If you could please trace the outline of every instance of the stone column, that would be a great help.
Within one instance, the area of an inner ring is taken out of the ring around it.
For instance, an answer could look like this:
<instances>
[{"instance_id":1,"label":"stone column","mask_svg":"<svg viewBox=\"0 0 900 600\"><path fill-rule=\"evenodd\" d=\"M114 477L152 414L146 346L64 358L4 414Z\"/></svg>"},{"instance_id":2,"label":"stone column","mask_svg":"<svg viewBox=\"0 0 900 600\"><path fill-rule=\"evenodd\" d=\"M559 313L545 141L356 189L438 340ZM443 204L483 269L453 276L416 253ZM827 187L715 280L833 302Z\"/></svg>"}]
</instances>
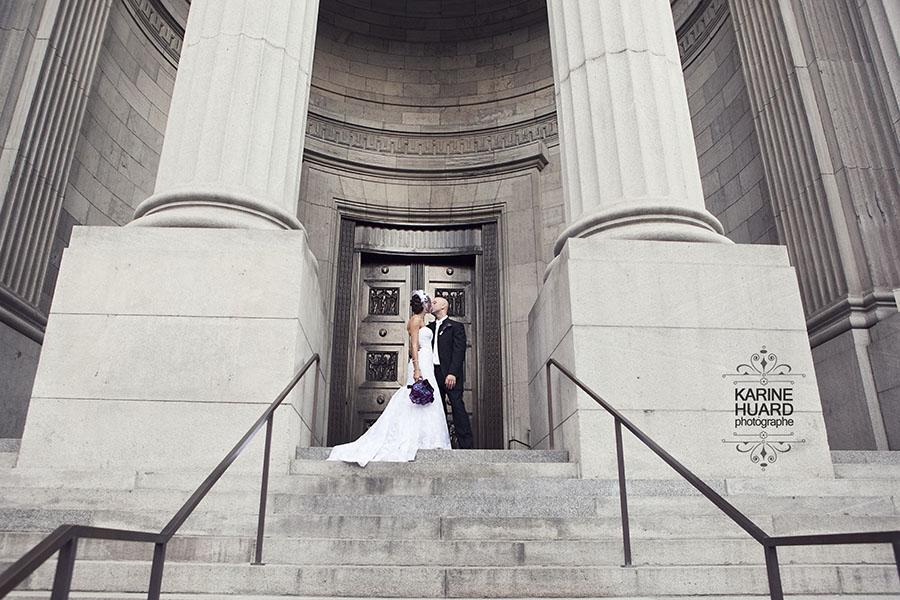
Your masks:
<instances>
[{"instance_id":1,"label":"stone column","mask_svg":"<svg viewBox=\"0 0 900 600\"><path fill-rule=\"evenodd\" d=\"M532 430L537 447L566 448L584 477L613 478L616 472L613 421L605 411L556 372L544 370L548 357L559 361L689 468L704 477L815 477L833 474L824 423L795 273L781 247L730 244L716 219L706 211L672 16L667 0L556 0L548 2L569 227L556 242L556 255L529 315L528 362ZM772 352L801 377L780 382L796 400L788 407L773 404L771 410L793 417L776 421L742 418L741 386L766 391L767 377L740 382L737 377L748 358ZM626 472L639 479L676 477L656 456L626 434ZM767 451L764 461L742 450L747 443Z\"/></svg>"},{"instance_id":2,"label":"stone column","mask_svg":"<svg viewBox=\"0 0 900 600\"><path fill-rule=\"evenodd\" d=\"M296 215L312 61L316 34L318 0L272 0L260 3L255 0L196 0L192 3L165 137L154 194L138 206L133 225L237 228L302 229Z\"/></svg>"},{"instance_id":3,"label":"stone column","mask_svg":"<svg viewBox=\"0 0 900 600\"><path fill-rule=\"evenodd\" d=\"M0 383L0 438L21 436L49 308L46 279L69 173L112 0L5 0L0 3Z\"/></svg>"},{"instance_id":4,"label":"stone column","mask_svg":"<svg viewBox=\"0 0 900 600\"><path fill-rule=\"evenodd\" d=\"M1 13L12 21L3 23L13 32L3 44L10 53L25 52L15 72L21 75L5 81L11 92L4 92L5 106L0 106L0 130L6 134L0 152L0 321L21 323L12 325L38 341L42 336L42 317L41 294L77 136L82 120L112 0L49 1L26 12L27 2ZM36 20L36 28L31 39L27 22L17 22L17 18Z\"/></svg>"},{"instance_id":5,"label":"stone column","mask_svg":"<svg viewBox=\"0 0 900 600\"><path fill-rule=\"evenodd\" d=\"M779 230L798 271L809 332L822 382L822 394L829 420L829 438L834 449L875 449L900 448L900 426L894 431L891 445L884 425L900 421L900 410L882 414L897 401L883 399L866 349L875 326L886 319L898 317L893 291L900 283L900 145L893 126L889 81L880 81L882 70L873 51L880 46L867 39L866 17L858 3L841 0L731 0L730 4Z\"/></svg>"},{"instance_id":6,"label":"stone column","mask_svg":"<svg viewBox=\"0 0 900 600\"><path fill-rule=\"evenodd\" d=\"M555 253L559 254L567 238L597 236L609 238L729 243L718 220L706 211L682 71L669 2L663 0L584 0L548 2L548 7L564 175L563 181L569 226L556 242Z\"/></svg>"}]
</instances>

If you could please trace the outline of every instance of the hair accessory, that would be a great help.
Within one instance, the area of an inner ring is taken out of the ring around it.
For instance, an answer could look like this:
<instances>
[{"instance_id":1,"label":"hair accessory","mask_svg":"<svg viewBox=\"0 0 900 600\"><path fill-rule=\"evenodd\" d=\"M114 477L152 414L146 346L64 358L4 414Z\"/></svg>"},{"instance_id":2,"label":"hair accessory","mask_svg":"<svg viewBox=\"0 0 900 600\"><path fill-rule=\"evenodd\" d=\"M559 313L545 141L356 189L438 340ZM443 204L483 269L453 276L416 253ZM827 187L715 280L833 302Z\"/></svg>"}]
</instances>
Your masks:
<instances>
[{"instance_id":1,"label":"hair accessory","mask_svg":"<svg viewBox=\"0 0 900 600\"><path fill-rule=\"evenodd\" d=\"M430 303L431 299L425 291L420 289L421 290L416 290L412 293L419 298L423 305Z\"/></svg>"}]
</instances>

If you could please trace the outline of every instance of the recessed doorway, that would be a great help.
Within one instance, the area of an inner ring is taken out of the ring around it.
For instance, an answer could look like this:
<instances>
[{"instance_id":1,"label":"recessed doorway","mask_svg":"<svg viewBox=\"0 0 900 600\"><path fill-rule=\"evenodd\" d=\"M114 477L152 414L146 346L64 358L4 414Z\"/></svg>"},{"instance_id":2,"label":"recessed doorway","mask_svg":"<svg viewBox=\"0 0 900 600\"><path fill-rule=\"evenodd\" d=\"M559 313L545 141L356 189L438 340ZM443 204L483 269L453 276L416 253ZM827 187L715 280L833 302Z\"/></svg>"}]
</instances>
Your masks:
<instances>
[{"instance_id":1,"label":"recessed doorway","mask_svg":"<svg viewBox=\"0 0 900 600\"><path fill-rule=\"evenodd\" d=\"M409 347L405 324L409 314L409 301L412 290L425 289L429 295L446 297L450 305L450 317L465 324L467 336L466 373L464 400L472 422L477 448L502 448L502 390L499 369L499 324L498 273L495 256L486 257L482 245L485 236L496 237L496 222L485 227L483 223L463 229L439 228L428 230L343 223L338 270L343 267L346 277L339 273L336 294L331 393L329 408L328 445L335 445L356 439L379 417L395 391L406 382Z\"/></svg>"}]
</instances>

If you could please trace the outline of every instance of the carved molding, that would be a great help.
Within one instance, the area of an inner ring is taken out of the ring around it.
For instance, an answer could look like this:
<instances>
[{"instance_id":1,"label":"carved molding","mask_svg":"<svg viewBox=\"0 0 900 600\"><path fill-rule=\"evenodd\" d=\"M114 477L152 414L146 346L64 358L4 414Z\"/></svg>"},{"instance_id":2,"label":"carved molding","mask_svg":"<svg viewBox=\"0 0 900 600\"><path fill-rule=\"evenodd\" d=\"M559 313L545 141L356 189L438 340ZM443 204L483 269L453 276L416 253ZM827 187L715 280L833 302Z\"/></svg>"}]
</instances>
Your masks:
<instances>
[{"instance_id":1,"label":"carved molding","mask_svg":"<svg viewBox=\"0 0 900 600\"><path fill-rule=\"evenodd\" d=\"M158 47L165 58L177 69L185 33L181 25L158 0L123 0L126 7L148 39Z\"/></svg>"},{"instance_id":2,"label":"carved molding","mask_svg":"<svg viewBox=\"0 0 900 600\"><path fill-rule=\"evenodd\" d=\"M697 57L719 30L729 14L728 4L727 0L702 0L693 13L677 31L677 39L683 68L687 68Z\"/></svg>"},{"instance_id":3,"label":"carved molding","mask_svg":"<svg viewBox=\"0 0 900 600\"><path fill-rule=\"evenodd\" d=\"M385 155L428 157L446 157L488 153L515 148L537 141L549 141L559 136L555 112L511 125L473 131L438 133L423 133L383 130L343 122L310 112L307 124L307 137L335 145Z\"/></svg>"},{"instance_id":4,"label":"carved molding","mask_svg":"<svg viewBox=\"0 0 900 600\"><path fill-rule=\"evenodd\" d=\"M466 227L449 229L426 229L419 227L407 227L380 225L360 224L356 227L354 248L364 251L368 250L380 252L430 254L476 254L481 252L481 228Z\"/></svg>"}]
</instances>

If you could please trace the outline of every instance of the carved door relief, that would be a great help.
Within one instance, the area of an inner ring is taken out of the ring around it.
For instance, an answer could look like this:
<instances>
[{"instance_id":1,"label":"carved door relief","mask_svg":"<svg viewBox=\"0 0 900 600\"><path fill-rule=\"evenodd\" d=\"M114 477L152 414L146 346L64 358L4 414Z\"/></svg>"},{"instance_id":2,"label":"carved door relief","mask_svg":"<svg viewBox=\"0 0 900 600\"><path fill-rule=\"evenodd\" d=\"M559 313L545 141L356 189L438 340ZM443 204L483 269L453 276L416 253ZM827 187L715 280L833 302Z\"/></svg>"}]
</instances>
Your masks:
<instances>
[{"instance_id":1,"label":"carved door relief","mask_svg":"<svg viewBox=\"0 0 900 600\"><path fill-rule=\"evenodd\" d=\"M477 448L502 448L502 394L499 354L499 313L491 308L498 306L499 276L497 256L485 257L481 253L482 231L489 231L496 238L496 227L493 223L466 230L441 230L424 233L414 229L415 240L405 238L409 233L386 228L381 238L375 225L355 225L355 230L345 219L342 223L338 262L338 281L342 282L335 301L335 323L328 433L328 445L335 445L355 439L376 421L397 389L407 381L409 349L405 323L409 315L410 296L413 290L423 288L432 296L444 296L450 305L449 316L465 325L467 336L466 375L464 400L472 422ZM496 251L496 240L486 238L487 245ZM409 254L412 249L428 248L421 254ZM491 298L485 297L484 289L493 290ZM488 307L487 314L481 312L482 303ZM498 355L485 358L484 351ZM394 248L383 240L394 241ZM486 314L492 322L485 321Z\"/></svg>"}]
</instances>

